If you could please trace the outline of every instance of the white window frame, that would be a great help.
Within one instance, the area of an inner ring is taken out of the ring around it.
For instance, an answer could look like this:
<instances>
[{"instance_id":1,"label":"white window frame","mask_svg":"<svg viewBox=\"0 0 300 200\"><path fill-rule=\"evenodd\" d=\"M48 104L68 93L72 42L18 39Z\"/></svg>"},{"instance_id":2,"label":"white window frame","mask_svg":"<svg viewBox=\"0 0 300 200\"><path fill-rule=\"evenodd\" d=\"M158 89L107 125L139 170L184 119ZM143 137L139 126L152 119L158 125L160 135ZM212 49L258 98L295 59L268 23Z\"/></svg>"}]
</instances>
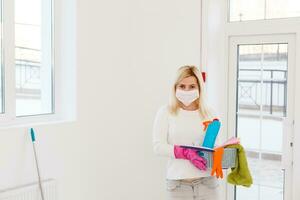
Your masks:
<instances>
[{"instance_id":1,"label":"white window frame","mask_svg":"<svg viewBox=\"0 0 300 200\"><path fill-rule=\"evenodd\" d=\"M291 92L294 91L294 81L295 55L293 54L295 51L295 44L293 43L295 40L295 34L274 34L270 35L262 35L237 37L230 37L229 55L228 76L228 98L231 100L228 100L228 118L232 119L228 124L228 134L231 138L236 131L236 99L237 91L236 78L237 80L236 74L238 69L236 68L237 64L237 58L236 49L237 45L260 44L274 44L279 43L283 44L288 44L288 88L287 117L289 121L293 121L294 117L293 107L294 103L294 94ZM282 167L285 171L285 179L284 185L285 189L284 194L284 199L291 199L292 190L292 186L293 170L291 162L283 162L286 160L293 161L292 153L292 149L282 141L283 146L282 149ZM228 199L234 199L233 193L234 193L233 187L228 185L228 190L232 192L228 192ZM285 136L288 141L292 138L291 130L289 133L291 137Z\"/></svg>"},{"instance_id":2,"label":"white window frame","mask_svg":"<svg viewBox=\"0 0 300 200\"><path fill-rule=\"evenodd\" d=\"M290 19L300 20L300 16L292 17L284 17L278 18L262 19L247 20L239 21L230 21L230 1L232 0L226 0L227 2L227 14L226 19L227 17L227 23L240 23L252 21L264 21L275 20Z\"/></svg>"},{"instance_id":3,"label":"white window frame","mask_svg":"<svg viewBox=\"0 0 300 200\"><path fill-rule=\"evenodd\" d=\"M228 21L229 17L228 0L213 0L211 1L203 1L203 6L201 10L203 18L202 19L202 48L203 52L201 52L202 57L201 62L201 66L210 66L204 68L207 72L219 70L223 73L217 76L210 73L210 77L219 77L222 81L222 88L224 91L228 90L229 44L230 37L246 36L269 35L294 34L296 38L296 61L295 76L300 78L300 25L300 17L285 18L279 19L241 21L230 22ZM293 144L293 172L294 176L292 182L292 190L291 199L286 200L297 200L300 195L300 190L296 189L299 184L300 186L300 135L295 133ZM300 132L300 104L295 103L295 117L294 132L296 133ZM300 89L299 91L300 79L295 79L295 102L300 102ZM223 120L225 133L229 131L228 124L229 119L227 118ZM209 60L212 56L212 53L215 58L218 58L219 62ZM225 92L221 99L228 99L227 93ZM224 107L224 114L228 113L228 109ZM227 196L229 191L226 189L226 195L228 200L232 200ZM210 80L207 80L207 87L210 87ZM226 107L226 100L222 106ZM229 135L226 135L224 139L228 139ZM226 183L227 187L231 187L232 186ZM219 80L217 85L221 87Z\"/></svg>"},{"instance_id":4,"label":"white window frame","mask_svg":"<svg viewBox=\"0 0 300 200\"><path fill-rule=\"evenodd\" d=\"M300 29L299 25L300 21L300 17L293 18L274 19L266 20L255 20L239 22L233 23L228 21L225 26L226 30L225 34L226 42L225 49L226 47L225 55L226 63L228 63L229 57L228 51L229 47L229 41L232 36L247 36L252 37L250 36L265 35L274 35L274 36L282 34L292 34L296 35L296 64L296 69L300 62L300 51L298 50L300 46L300 38L299 40L300 33ZM292 174L296 174L299 173L300 154L298 150L300 145L300 138L295 137L294 146L294 151L293 159L294 165L292 170ZM296 200L298 191L295 186L300 184L300 177L294 177L291 186L292 193L289 200ZM299 99L297 100L298 95L295 96L295 102L299 102ZM296 70L297 76L299 76L299 70ZM296 125L294 131L297 132L297 127ZM229 193L228 199L231 198ZM297 110L297 106L295 106L295 110ZM228 185L229 188L232 187ZM297 116L294 118L297 119ZM226 11L229 12L229 10Z\"/></svg>"},{"instance_id":5,"label":"white window frame","mask_svg":"<svg viewBox=\"0 0 300 200\"><path fill-rule=\"evenodd\" d=\"M75 121L76 119L76 37L76 5L74 1L64 0L52 0L52 84L52 95L53 113L22 116L16 117L15 92L15 55L14 28L15 24L14 7L14 1L10 0L2 0L3 32L2 47L3 45L3 58L4 88L4 113L0 115L0 129L4 129L18 127L31 127L37 125L59 123Z\"/></svg>"}]
</instances>

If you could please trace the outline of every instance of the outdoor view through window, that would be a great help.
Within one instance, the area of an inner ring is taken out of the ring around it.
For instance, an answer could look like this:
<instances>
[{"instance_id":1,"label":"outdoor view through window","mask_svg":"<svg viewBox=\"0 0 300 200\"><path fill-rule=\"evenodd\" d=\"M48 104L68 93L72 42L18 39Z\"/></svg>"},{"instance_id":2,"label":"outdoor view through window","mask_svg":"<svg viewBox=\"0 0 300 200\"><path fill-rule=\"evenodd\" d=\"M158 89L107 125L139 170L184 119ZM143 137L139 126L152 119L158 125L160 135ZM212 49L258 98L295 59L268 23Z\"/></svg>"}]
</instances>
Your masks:
<instances>
[{"instance_id":1,"label":"outdoor view through window","mask_svg":"<svg viewBox=\"0 0 300 200\"><path fill-rule=\"evenodd\" d=\"M15 0L15 72L16 94L16 115L19 116L43 114L52 113L54 108L53 103L53 79L52 40L52 5L51 0Z\"/></svg>"}]
</instances>

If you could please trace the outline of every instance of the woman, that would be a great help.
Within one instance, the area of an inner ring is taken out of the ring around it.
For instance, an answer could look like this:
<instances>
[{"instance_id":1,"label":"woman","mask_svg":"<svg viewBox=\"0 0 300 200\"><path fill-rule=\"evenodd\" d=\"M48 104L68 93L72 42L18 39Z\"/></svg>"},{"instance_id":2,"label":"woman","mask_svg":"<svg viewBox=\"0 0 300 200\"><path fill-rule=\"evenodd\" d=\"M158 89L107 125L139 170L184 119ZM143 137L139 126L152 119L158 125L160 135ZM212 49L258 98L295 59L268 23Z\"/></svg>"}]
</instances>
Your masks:
<instances>
[{"instance_id":1,"label":"woman","mask_svg":"<svg viewBox=\"0 0 300 200\"><path fill-rule=\"evenodd\" d=\"M201 75L198 69L194 66L183 66L179 68L171 93L169 105L163 105L158 111L154 120L153 133L153 146L155 154L168 157L167 174L166 178L167 198L169 200L218 200L220 187L217 178L210 175L210 169L207 168L205 159L198 155L198 153L194 150L180 147L179 145L201 145L205 134L202 122L214 118L210 111L205 103L204 83ZM216 144L219 143L217 138Z\"/></svg>"}]
</instances>

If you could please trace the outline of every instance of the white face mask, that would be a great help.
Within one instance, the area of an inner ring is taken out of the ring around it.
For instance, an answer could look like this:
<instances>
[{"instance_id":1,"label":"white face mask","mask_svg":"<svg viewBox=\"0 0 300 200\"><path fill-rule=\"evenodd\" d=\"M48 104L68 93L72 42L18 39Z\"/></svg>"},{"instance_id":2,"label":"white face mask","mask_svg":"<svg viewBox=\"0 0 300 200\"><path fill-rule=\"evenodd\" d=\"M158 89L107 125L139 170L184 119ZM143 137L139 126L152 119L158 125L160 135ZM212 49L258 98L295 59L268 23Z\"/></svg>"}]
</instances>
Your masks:
<instances>
[{"instance_id":1,"label":"white face mask","mask_svg":"<svg viewBox=\"0 0 300 200\"><path fill-rule=\"evenodd\" d=\"M186 106L190 105L191 103L199 97L199 93L198 89L190 90L191 91L186 91L178 89L176 91L176 96L179 101L180 101Z\"/></svg>"}]
</instances>

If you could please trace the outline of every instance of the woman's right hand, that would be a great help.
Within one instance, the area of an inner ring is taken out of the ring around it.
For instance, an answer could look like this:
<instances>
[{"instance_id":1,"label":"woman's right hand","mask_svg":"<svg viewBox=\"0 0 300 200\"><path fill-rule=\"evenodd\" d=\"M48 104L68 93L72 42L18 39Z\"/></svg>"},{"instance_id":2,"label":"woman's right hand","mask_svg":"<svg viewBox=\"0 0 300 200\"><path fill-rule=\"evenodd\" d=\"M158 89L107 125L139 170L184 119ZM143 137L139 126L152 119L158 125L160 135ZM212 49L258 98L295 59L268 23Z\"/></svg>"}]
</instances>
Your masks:
<instances>
[{"instance_id":1,"label":"woman's right hand","mask_svg":"<svg viewBox=\"0 0 300 200\"><path fill-rule=\"evenodd\" d=\"M207 168L206 163L207 165L207 161L197 153L197 150L181 147L178 145L174 145L174 150L175 158L180 159L185 159L190 160L191 163L196 167L201 170L206 170Z\"/></svg>"}]
</instances>

